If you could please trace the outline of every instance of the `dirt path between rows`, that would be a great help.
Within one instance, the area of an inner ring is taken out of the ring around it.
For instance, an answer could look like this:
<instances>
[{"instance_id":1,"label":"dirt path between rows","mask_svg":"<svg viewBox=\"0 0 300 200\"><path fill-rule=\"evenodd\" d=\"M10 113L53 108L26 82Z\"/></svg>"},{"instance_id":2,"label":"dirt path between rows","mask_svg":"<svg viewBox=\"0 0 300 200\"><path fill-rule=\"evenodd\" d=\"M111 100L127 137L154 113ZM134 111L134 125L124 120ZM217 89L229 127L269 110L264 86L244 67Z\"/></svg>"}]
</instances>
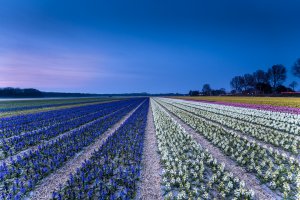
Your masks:
<instances>
[{"instance_id":1,"label":"dirt path between rows","mask_svg":"<svg viewBox=\"0 0 300 200\"><path fill-rule=\"evenodd\" d=\"M158 148L157 143L154 122L153 115L151 105L151 101L150 104L147 119L147 123L145 135L142 164L141 179L140 185L139 183L138 188L138 192L136 200L161 200L163 199L161 187L161 174L162 170L160 164L160 156L158 152Z\"/></svg>"},{"instance_id":2,"label":"dirt path between rows","mask_svg":"<svg viewBox=\"0 0 300 200\"><path fill-rule=\"evenodd\" d=\"M273 150L277 151L281 154L285 154L287 157L291 157L295 159L299 164L300 166L300 155L295 155L287 151L280 147L277 147L272 144L266 143L260 140L255 138L248 134L246 134L240 131L235 130L227 126L215 121L210 119L206 117L200 116L194 113L179 107L171 104L173 106L184 111L189 113L202 120L206 121L206 122L218 127L221 128L227 132L234 133L232 134L238 135L247 140L251 142L253 142L257 144L261 147L265 149L268 148L273 148Z\"/></svg>"},{"instance_id":3,"label":"dirt path between rows","mask_svg":"<svg viewBox=\"0 0 300 200\"><path fill-rule=\"evenodd\" d=\"M89 122L82 125L76 128L69 131L63 133L49 140L44 141L40 141L42 142L38 144L22 151L13 156L11 156L2 160L0 160L0 164L1 166L4 162L5 163L8 165L13 161L11 160L16 160L19 156L23 157L23 156L26 152L28 155L31 150L33 152L37 150L39 146L44 145L50 144L50 143L74 132L84 128L93 124L94 123L96 123L103 118L108 116L112 115L117 112L128 107L127 105L126 107L119 109L107 115L101 117Z\"/></svg>"},{"instance_id":4,"label":"dirt path between rows","mask_svg":"<svg viewBox=\"0 0 300 200\"><path fill-rule=\"evenodd\" d=\"M218 148L213 145L200 134L196 132L193 128L186 124L180 119L158 102L156 101L164 111L168 113L174 119L191 135L194 140L198 142L201 146L209 151L214 158L215 158L221 163L223 162L225 165L225 169L228 171L234 173L232 174L245 182L245 187L248 189L252 189L255 193L255 198L257 199L268 200L273 200L281 199L280 197L268 188L261 185L258 179L253 175L249 173L244 169L236 164L236 163L221 152Z\"/></svg>"},{"instance_id":5,"label":"dirt path between rows","mask_svg":"<svg viewBox=\"0 0 300 200\"><path fill-rule=\"evenodd\" d=\"M74 157L68 161L59 169L42 180L42 182L30 193L29 198L32 200L42 200L51 199L53 191L59 190L60 185L64 185L68 180L71 173L74 174L78 167L79 169L84 161L90 159L94 151L98 149L105 143L106 139L122 126L125 121L146 101L144 101L131 111L118 122L106 131L92 144L85 148L79 153Z\"/></svg>"}]
</instances>

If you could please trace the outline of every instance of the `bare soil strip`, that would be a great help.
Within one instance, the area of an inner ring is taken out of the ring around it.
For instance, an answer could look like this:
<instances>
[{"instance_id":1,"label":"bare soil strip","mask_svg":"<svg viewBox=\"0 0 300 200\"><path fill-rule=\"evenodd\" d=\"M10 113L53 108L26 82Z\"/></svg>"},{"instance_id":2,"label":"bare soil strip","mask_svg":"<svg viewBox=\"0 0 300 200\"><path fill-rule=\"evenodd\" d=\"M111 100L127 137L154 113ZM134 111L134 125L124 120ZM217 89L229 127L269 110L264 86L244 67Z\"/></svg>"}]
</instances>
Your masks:
<instances>
[{"instance_id":1,"label":"bare soil strip","mask_svg":"<svg viewBox=\"0 0 300 200\"><path fill-rule=\"evenodd\" d=\"M22 151L13 156L7 158L2 160L0 160L0 164L1 166L4 162L9 165L11 162L11 160L13 160L17 159L18 156L20 156L22 157L24 153L26 153L28 154L31 150L32 152L37 150L39 146L44 145L46 145L56 140L61 138L62 137L67 135L84 128L94 123L96 123L103 118L114 114L114 113L126 108L127 106L123 108L122 108L111 113L102 117L96 119L85 124L81 125L81 126L71 130L63 133L49 140L43 141L42 141L38 144Z\"/></svg>"},{"instance_id":2,"label":"bare soil strip","mask_svg":"<svg viewBox=\"0 0 300 200\"><path fill-rule=\"evenodd\" d=\"M159 156L157 143L154 123L152 110L150 103L147 119L147 123L145 135L143 154L142 165L141 177L141 181L138 187L138 193L136 199L141 200L162 200L163 198L161 188L161 174L162 170L160 164L160 156Z\"/></svg>"},{"instance_id":3,"label":"bare soil strip","mask_svg":"<svg viewBox=\"0 0 300 200\"><path fill-rule=\"evenodd\" d=\"M77 169L81 167L82 163L86 160L90 159L94 151L98 149L105 143L106 139L122 126L122 125L142 104L146 101L144 101L136 107L118 122L105 132L92 144L79 153L73 158L66 162L63 167L62 167L45 178L42 181L36 188L29 196L30 199L35 200L42 200L51 199L53 191L59 190L60 185L64 185L67 181L69 179L69 175L75 173Z\"/></svg>"},{"instance_id":4,"label":"bare soil strip","mask_svg":"<svg viewBox=\"0 0 300 200\"><path fill-rule=\"evenodd\" d=\"M249 135L239 131L237 131L233 129L218 122L214 121L202 116L200 116L196 114L181 108L174 105L175 107L189 113L202 120L213 125L221 128L227 132L230 132L239 135L245 139L251 142L255 142L260 146L264 148L274 148L272 149L281 153L281 154L285 154L289 157L291 157L293 158L300 163L300 155L295 155L285 150L280 147L277 147L271 144L263 142L263 141L256 139L253 137Z\"/></svg>"},{"instance_id":5,"label":"bare soil strip","mask_svg":"<svg viewBox=\"0 0 300 200\"><path fill-rule=\"evenodd\" d=\"M173 118L192 136L194 140L198 142L201 146L209 151L212 155L215 158L220 162L225 164L225 169L233 173L233 175L244 181L247 189L252 189L255 193L255 198L257 199L270 200L282 199L280 197L268 188L261 186L260 181L253 175L249 173L244 169L236 164L236 163L221 152L218 148L213 145L201 135L198 133L188 125L184 123L181 119L176 116L159 103L158 103L164 111L170 114L172 118Z\"/></svg>"}]
</instances>

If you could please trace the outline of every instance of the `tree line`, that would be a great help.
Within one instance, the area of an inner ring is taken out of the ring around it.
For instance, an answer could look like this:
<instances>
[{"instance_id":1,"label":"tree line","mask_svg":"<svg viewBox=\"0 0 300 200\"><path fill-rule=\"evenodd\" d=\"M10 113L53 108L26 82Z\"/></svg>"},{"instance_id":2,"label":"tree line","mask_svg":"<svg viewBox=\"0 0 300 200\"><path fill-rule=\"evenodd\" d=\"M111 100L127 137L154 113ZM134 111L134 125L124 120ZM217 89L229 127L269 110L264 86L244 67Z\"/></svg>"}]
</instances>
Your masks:
<instances>
[{"instance_id":1,"label":"tree line","mask_svg":"<svg viewBox=\"0 0 300 200\"><path fill-rule=\"evenodd\" d=\"M243 75L233 77L230 82L230 85L233 90L230 92L233 94L259 95L272 94L279 94L283 92L294 92L298 84L296 81L291 82L288 87L283 85L287 78L287 69L284 65L280 64L276 64L271 67L266 71L259 69L252 73L248 73ZM188 94L190 96L197 96L201 95L206 96L212 96L225 95L226 93L225 88L217 89L212 89L209 84L204 84L201 91L197 90L190 90ZM300 78L300 58L296 60L296 61L291 68L292 74L296 77Z\"/></svg>"},{"instance_id":2,"label":"tree line","mask_svg":"<svg viewBox=\"0 0 300 200\"><path fill-rule=\"evenodd\" d=\"M96 96L96 94L92 94L74 93L70 93L52 92L46 92L40 91L36 89L32 88L27 88L23 89L19 88L5 87L7 88L0 88L0 98L33 98L52 97L85 97Z\"/></svg>"},{"instance_id":3,"label":"tree line","mask_svg":"<svg viewBox=\"0 0 300 200\"><path fill-rule=\"evenodd\" d=\"M8 87L6 88L0 88L0 97L6 97L4 98L12 97L21 98L38 97L43 97L43 93L40 91L36 89L30 88L25 89L15 88Z\"/></svg>"},{"instance_id":4,"label":"tree line","mask_svg":"<svg viewBox=\"0 0 300 200\"><path fill-rule=\"evenodd\" d=\"M230 84L233 90L232 93L256 94L266 94L286 92L294 92L296 87L298 85L296 81L291 82L287 87L282 84L286 81L287 75L287 69L284 65L280 64L276 64L271 67L266 71L260 69L256 71L251 74L248 73L240 76L236 76L231 79ZM294 76L300 78L300 57L294 64L291 69Z\"/></svg>"},{"instance_id":5,"label":"tree line","mask_svg":"<svg viewBox=\"0 0 300 200\"><path fill-rule=\"evenodd\" d=\"M203 85L202 90L203 91L195 90L190 90L189 92L189 96L200 96L198 95L207 96L214 96L225 95L226 93L226 92L225 88L216 89L212 89L210 85L206 83L206 84Z\"/></svg>"}]
</instances>

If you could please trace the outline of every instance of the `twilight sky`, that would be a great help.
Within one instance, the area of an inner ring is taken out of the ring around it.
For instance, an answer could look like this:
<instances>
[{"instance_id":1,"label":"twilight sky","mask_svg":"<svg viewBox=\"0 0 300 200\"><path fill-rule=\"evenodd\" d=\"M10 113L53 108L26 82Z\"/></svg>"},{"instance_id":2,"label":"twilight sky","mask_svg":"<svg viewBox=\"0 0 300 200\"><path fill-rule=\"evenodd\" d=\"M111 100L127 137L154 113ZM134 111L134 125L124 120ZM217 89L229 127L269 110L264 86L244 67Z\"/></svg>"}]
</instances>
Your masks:
<instances>
[{"instance_id":1,"label":"twilight sky","mask_svg":"<svg viewBox=\"0 0 300 200\"><path fill-rule=\"evenodd\" d=\"M229 84L230 80L233 76L252 72L259 68L266 70L274 64L284 64L290 72L291 65L300 57L300 0L254 0L250 1L230 0L226 1L178 0L111 0L107 1L95 0L0 0L0 87L32 87L46 91L105 93L144 92L158 93L163 92L186 92L190 89L201 89L204 83L210 83L213 88L222 88L230 89ZM298 80L289 73L289 78L286 82L286 86L293 80Z\"/></svg>"}]
</instances>

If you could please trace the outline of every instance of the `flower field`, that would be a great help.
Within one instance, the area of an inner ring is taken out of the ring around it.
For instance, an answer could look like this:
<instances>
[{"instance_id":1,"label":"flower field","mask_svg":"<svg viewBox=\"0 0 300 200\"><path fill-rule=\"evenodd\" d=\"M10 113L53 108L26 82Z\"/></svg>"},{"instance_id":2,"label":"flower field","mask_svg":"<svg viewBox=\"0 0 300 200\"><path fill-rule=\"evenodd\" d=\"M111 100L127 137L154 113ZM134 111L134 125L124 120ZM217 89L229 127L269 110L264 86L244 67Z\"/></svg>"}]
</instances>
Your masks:
<instances>
[{"instance_id":1,"label":"flower field","mask_svg":"<svg viewBox=\"0 0 300 200\"><path fill-rule=\"evenodd\" d=\"M211 103L231 106L242 107L257 109L262 110L267 110L274 111L291 113L300 114L300 98L286 97L227 97L216 96L212 97L180 97L180 99L190 100L197 101L204 101Z\"/></svg>"},{"instance_id":2,"label":"flower field","mask_svg":"<svg viewBox=\"0 0 300 200\"><path fill-rule=\"evenodd\" d=\"M87 99L88 104L76 101L37 104L36 106L53 107L53 109L24 114L20 112L10 116L0 118L0 199L143 199L300 199L300 115L292 112L282 112L225 104L156 97L154 98L143 98L121 99L115 101ZM22 104L16 106L12 104L9 109L23 110L28 105ZM66 103L76 106L58 108L57 106ZM30 102L27 107L35 107L34 103Z\"/></svg>"},{"instance_id":3,"label":"flower field","mask_svg":"<svg viewBox=\"0 0 300 200\"><path fill-rule=\"evenodd\" d=\"M299 175L300 171L299 156L299 151L300 145L299 140L300 128L299 124L300 120L299 115L266 111L207 103L168 99L155 99L159 104L182 120L182 121L190 126L216 147L231 160L251 174L257 177L262 187L271 193L276 198L296 199L299 194Z\"/></svg>"},{"instance_id":4,"label":"flower field","mask_svg":"<svg viewBox=\"0 0 300 200\"><path fill-rule=\"evenodd\" d=\"M1 119L1 156L0 177L1 199L21 199L27 195L42 179L62 166L66 161L74 156L92 143L97 138L134 108L141 103L145 99L134 99L132 100L122 101L83 107L55 111L51 111L44 113L36 113L26 117L19 116Z\"/></svg>"},{"instance_id":5,"label":"flower field","mask_svg":"<svg viewBox=\"0 0 300 200\"><path fill-rule=\"evenodd\" d=\"M71 105L75 105L87 103L93 103L105 101L109 100L106 98L81 98L75 99L71 98L73 99L56 99L36 100L32 100L4 101L0 101L0 113L15 111L19 111L32 109L47 108L61 106Z\"/></svg>"},{"instance_id":6,"label":"flower field","mask_svg":"<svg viewBox=\"0 0 300 200\"><path fill-rule=\"evenodd\" d=\"M94 152L90 160L83 163L81 168L75 174L71 174L67 184L61 191L53 193L53 199L89 199L91 198L104 199L108 198L113 199L133 199L136 192L136 185L140 175L143 145L143 141L146 123L146 118L149 104L145 103L124 123L120 129L107 139L106 143L101 148Z\"/></svg>"},{"instance_id":7,"label":"flower field","mask_svg":"<svg viewBox=\"0 0 300 200\"><path fill-rule=\"evenodd\" d=\"M153 102L153 107L154 119L156 127L156 131L158 142L158 147L161 155L161 159L163 167L163 188L166 199L173 199L174 197L180 199L193 199L202 198L206 199L219 198L251 199L253 195L253 191L245 189L245 185L243 181L234 176L229 172L224 169L224 163L219 163L215 158L192 139L181 127L178 123L171 118L168 114L163 111Z\"/></svg>"}]
</instances>

